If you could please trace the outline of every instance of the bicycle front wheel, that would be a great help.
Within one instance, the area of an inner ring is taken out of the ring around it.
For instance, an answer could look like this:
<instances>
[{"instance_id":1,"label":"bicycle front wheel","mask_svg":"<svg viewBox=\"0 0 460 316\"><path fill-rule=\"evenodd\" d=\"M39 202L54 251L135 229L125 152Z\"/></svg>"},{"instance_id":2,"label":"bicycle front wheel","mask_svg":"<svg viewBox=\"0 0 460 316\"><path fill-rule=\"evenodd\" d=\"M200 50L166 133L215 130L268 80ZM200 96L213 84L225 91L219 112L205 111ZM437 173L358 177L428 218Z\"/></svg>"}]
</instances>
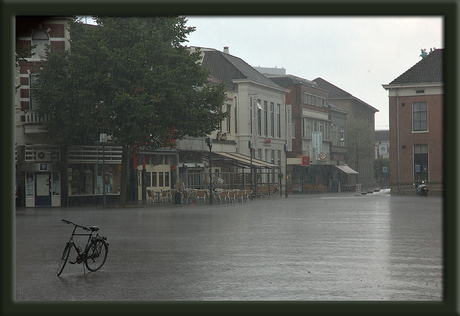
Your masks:
<instances>
[{"instance_id":1,"label":"bicycle front wheel","mask_svg":"<svg viewBox=\"0 0 460 316\"><path fill-rule=\"evenodd\" d=\"M105 263L108 252L108 247L105 241L101 239L98 239L93 241L90 245L88 249L86 258L85 262L87 269L93 272L99 270L103 265Z\"/></svg>"},{"instance_id":2,"label":"bicycle front wheel","mask_svg":"<svg viewBox=\"0 0 460 316\"><path fill-rule=\"evenodd\" d=\"M69 257L70 252L71 248L71 244L68 243L65 248L59 261L57 272L57 276L60 276L66 264Z\"/></svg>"}]
</instances>

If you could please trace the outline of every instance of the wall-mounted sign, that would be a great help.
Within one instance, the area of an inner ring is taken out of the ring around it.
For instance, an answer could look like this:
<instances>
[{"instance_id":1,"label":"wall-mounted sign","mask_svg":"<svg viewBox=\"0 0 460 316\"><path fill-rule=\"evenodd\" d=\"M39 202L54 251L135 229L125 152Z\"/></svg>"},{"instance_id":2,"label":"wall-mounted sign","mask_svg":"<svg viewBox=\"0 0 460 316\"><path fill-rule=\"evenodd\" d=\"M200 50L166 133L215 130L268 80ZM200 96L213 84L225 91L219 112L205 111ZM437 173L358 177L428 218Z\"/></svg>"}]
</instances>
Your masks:
<instances>
[{"instance_id":1,"label":"wall-mounted sign","mask_svg":"<svg viewBox=\"0 0 460 316\"><path fill-rule=\"evenodd\" d=\"M313 132L312 135L312 146L315 150L315 159L317 160L321 160L320 155L322 152L322 132Z\"/></svg>"},{"instance_id":2,"label":"wall-mounted sign","mask_svg":"<svg viewBox=\"0 0 460 316\"><path fill-rule=\"evenodd\" d=\"M302 166L309 166L310 164L310 157L308 156L303 156L302 159Z\"/></svg>"},{"instance_id":3,"label":"wall-mounted sign","mask_svg":"<svg viewBox=\"0 0 460 316\"><path fill-rule=\"evenodd\" d=\"M387 155L388 153L388 149L387 145L383 144L379 144L379 155L382 156Z\"/></svg>"}]
</instances>

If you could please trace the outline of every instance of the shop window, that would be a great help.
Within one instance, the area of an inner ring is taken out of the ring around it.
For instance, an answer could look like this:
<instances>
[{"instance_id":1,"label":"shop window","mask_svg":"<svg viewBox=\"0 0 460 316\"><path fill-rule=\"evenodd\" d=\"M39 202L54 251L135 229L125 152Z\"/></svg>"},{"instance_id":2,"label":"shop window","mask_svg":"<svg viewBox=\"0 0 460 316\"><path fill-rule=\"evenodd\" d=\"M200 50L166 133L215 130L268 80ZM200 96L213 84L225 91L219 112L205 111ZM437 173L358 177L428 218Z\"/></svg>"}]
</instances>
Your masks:
<instances>
[{"instance_id":1,"label":"shop window","mask_svg":"<svg viewBox=\"0 0 460 316\"><path fill-rule=\"evenodd\" d=\"M26 174L26 196L30 197L33 196L34 196L34 177L33 173L29 172L27 173Z\"/></svg>"},{"instance_id":2,"label":"shop window","mask_svg":"<svg viewBox=\"0 0 460 316\"><path fill-rule=\"evenodd\" d=\"M164 185L164 177L163 173L164 174L163 172L159 172L159 187L163 187Z\"/></svg>"},{"instance_id":3,"label":"shop window","mask_svg":"<svg viewBox=\"0 0 460 316\"><path fill-rule=\"evenodd\" d=\"M157 183L158 183L157 180L157 172L152 172L152 185L150 186L154 187L157 187L158 186Z\"/></svg>"},{"instance_id":4,"label":"shop window","mask_svg":"<svg viewBox=\"0 0 460 316\"><path fill-rule=\"evenodd\" d=\"M145 177L145 187L151 187L151 181L152 173L150 172L146 172Z\"/></svg>"},{"instance_id":5,"label":"shop window","mask_svg":"<svg viewBox=\"0 0 460 316\"><path fill-rule=\"evenodd\" d=\"M428 145L422 144L424 145L414 145L414 182L418 182L423 180L428 181Z\"/></svg>"},{"instance_id":6,"label":"shop window","mask_svg":"<svg viewBox=\"0 0 460 316\"><path fill-rule=\"evenodd\" d=\"M60 195L60 191L59 172L53 172L52 175L52 194L55 196Z\"/></svg>"},{"instance_id":7,"label":"shop window","mask_svg":"<svg viewBox=\"0 0 460 316\"><path fill-rule=\"evenodd\" d=\"M95 194L103 194L104 180L104 173L101 164L69 164L69 173L68 184L70 195ZM105 165L105 183L106 193L117 194L119 190L121 173L119 165Z\"/></svg>"},{"instance_id":8,"label":"shop window","mask_svg":"<svg viewBox=\"0 0 460 316\"><path fill-rule=\"evenodd\" d=\"M188 171L188 175L187 179L188 183L187 183L189 187L197 187L201 185L202 183L201 171L199 170L193 170L193 169Z\"/></svg>"},{"instance_id":9,"label":"shop window","mask_svg":"<svg viewBox=\"0 0 460 316\"><path fill-rule=\"evenodd\" d=\"M165 187L169 187L170 183L169 172L165 172Z\"/></svg>"}]
</instances>

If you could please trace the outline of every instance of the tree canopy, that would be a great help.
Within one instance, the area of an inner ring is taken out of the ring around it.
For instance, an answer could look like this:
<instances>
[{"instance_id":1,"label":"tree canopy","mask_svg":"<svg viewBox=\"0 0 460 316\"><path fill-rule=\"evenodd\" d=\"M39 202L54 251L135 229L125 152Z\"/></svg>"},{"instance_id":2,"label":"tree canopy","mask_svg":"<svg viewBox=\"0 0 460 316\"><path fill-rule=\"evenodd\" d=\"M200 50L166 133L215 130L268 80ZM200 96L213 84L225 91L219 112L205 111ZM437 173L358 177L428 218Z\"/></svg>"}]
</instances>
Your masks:
<instances>
[{"instance_id":1,"label":"tree canopy","mask_svg":"<svg viewBox=\"0 0 460 316\"><path fill-rule=\"evenodd\" d=\"M164 145L163 139L180 139L187 135L192 136L203 136L218 128L225 114L220 111L224 100L224 85L207 86L208 71L198 63L200 52L190 52L184 44L187 35L194 31L194 27L187 27L185 17L95 17L97 25L87 25L78 21L70 22L71 39L69 51L49 50L38 77L36 86L32 92L38 101L40 114L52 113L52 119L45 123L44 129L56 142L68 144L90 143L99 139L99 133L106 132L118 145L127 146L141 144L156 148Z\"/></svg>"},{"instance_id":2,"label":"tree canopy","mask_svg":"<svg viewBox=\"0 0 460 316\"><path fill-rule=\"evenodd\" d=\"M373 155L374 141L374 134L373 130L371 126L366 120L360 119L354 119L347 123L347 145L348 153L350 160L356 164L359 170L359 163L361 158L368 157Z\"/></svg>"},{"instance_id":3,"label":"tree canopy","mask_svg":"<svg viewBox=\"0 0 460 316\"><path fill-rule=\"evenodd\" d=\"M227 113L222 113L222 105L225 99L224 84L208 85L209 71L199 63L200 51L191 52L184 44L186 36L196 29L186 26L186 19L182 17L95 17L97 25L87 25L78 20L70 22L70 50L48 50L31 95L38 100L38 114L52 114L52 119L44 123L44 129L52 142L62 144L64 149L70 145L93 144L98 141L100 133L106 133L115 143L123 147L120 204L126 205L128 176L128 149L138 145L152 148L169 147L185 136L204 136L217 129Z\"/></svg>"}]
</instances>

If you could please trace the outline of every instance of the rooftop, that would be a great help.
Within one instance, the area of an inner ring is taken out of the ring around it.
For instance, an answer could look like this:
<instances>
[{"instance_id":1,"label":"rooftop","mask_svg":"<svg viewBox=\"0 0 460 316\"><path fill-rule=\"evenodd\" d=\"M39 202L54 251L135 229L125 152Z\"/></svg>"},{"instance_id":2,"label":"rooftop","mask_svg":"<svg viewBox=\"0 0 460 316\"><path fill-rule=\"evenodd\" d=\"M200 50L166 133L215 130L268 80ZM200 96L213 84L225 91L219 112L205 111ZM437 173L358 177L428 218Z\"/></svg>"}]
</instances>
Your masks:
<instances>
[{"instance_id":1,"label":"rooftop","mask_svg":"<svg viewBox=\"0 0 460 316\"><path fill-rule=\"evenodd\" d=\"M403 84L426 83L439 83L443 82L443 63L444 49L436 49L423 58L413 66L391 82L390 81L390 85L395 84Z\"/></svg>"},{"instance_id":2,"label":"rooftop","mask_svg":"<svg viewBox=\"0 0 460 316\"><path fill-rule=\"evenodd\" d=\"M312 81L316 82L319 87L323 89L328 91L328 97L330 100L335 99L353 99L358 101L364 105L370 108L376 112L379 112L379 110L373 107L367 103L357 98L348 92L344 90L343 90L327 81L322 78L318 77Z\"/></svg>"},{"instance_id":3,"label":"rooftop","mask_svg":"<svg viewBox=\"0 0 460 316\"><path fill-rule=\"evenodd\" d=\"M224 82L228 86L235 86L232 80L239 79L247 79L273 88L282 89L281 87L271 80L266 77L240 58L217 50L205 50L202 65L209 69L212 76Z\"/></svg>"}]
</instances>

